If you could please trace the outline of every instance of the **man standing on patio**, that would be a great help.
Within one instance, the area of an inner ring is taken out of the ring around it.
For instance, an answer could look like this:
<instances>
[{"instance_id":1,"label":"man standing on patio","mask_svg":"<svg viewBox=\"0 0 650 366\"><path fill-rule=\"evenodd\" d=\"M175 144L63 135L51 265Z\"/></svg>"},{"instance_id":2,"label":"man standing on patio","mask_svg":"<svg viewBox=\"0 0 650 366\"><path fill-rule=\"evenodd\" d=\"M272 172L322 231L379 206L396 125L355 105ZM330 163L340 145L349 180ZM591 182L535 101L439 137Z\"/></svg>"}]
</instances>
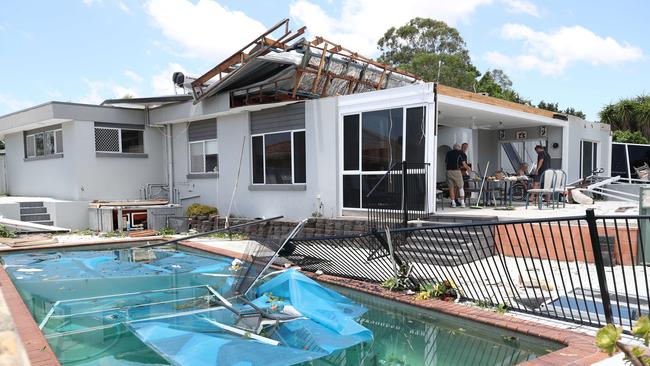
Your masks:
<instances>
[{"instance_id":1,"label":"man standing on patio","mask_svg":"<svg viewBox=\"0 0 650 366\"><path fill-rule=\"evenodd\" d=\"M545 151L544 146L538 145L534 147L537 154L537 160L536 169L533 178L534 179L533 184L533 188L536 189L540 188L541 181L543 178L544 172L550 168L550 161L551 159L549 154ZM536 197L533 197L533 201L535 201Z\"/></svg>"},{"instance_id":2,"label":"man standing on patio","mask_svg":"<svg viewBox=\"0 0 650 366\"><path fill-rule=\"evenodd\" d=\"M459 144L454 144L453 149L448 152L445 159L446 163L446 173L449 190L449 194L451 201L451 207L456 207L456 190L458 187L460 203L460 207L465 207L464 183L460 168L469 169L463 157L463 153Z\"/></svg>"}]
</instances>

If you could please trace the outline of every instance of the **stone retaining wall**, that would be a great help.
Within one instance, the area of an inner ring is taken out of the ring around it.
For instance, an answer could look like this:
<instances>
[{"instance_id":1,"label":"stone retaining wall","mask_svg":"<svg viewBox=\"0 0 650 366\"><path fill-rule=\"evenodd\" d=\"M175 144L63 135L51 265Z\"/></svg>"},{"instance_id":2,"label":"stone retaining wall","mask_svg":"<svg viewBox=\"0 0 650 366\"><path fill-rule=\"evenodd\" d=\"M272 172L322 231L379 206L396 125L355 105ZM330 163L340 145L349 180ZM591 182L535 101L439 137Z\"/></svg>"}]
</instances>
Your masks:
<instances>
[{"instance_id":1,"label":"stone retaining wall","mask_svg":"<svg viewBox=\"0 0 650 366\"><path fill-rule=\"evenodd\" d=\"M338 219L310 218L299 235L299 237L316 237L346 235L354 235L366 232L367 228L366 220ZM234 231L248 234L255 237L276 238L280 238L285 236L297 225L296 221L285 220L279 219L262 224L245 227ZM205 216L197 216L190 218L190 228L202 232L214 230L225 227L225 218L216 215L211 217ZM228 223L232 226L252 221L252 219L230 219Z\"/></svg>"}]
</instances>

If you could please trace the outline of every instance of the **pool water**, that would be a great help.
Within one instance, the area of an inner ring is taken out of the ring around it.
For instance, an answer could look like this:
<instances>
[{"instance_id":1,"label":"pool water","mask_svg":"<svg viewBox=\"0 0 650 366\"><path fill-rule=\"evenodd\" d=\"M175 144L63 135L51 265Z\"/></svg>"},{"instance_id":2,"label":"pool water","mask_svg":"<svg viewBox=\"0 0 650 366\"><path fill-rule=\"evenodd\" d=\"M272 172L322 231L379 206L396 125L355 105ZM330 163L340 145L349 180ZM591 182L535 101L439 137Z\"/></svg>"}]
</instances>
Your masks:
<instances>
[{"instance_id":1,"label":"pool water","mask_svg":"<svg viewBox=\"0 0 650 366\"><path fill-rule=\"evenodd\" d=\"M231 259L214 255L166 249L146 250L117 250L43 252L4 255L1 259L22 297L63 365L168 365L167 361L146 345L124 324L125 320L146 319L211 307L211 289L226 294L233 285ZM373 332L374 340L371 344L363 343L304 365L383 365L390 366L425 365L513 365L560 348L558 344L459 319L342 288L333 289L369 309L358 321Z\"/></svg>"},{"instance_id":2,"label":"pool water","mask_svg":"<svg viewBox=\"0 0 650 366\"><path fill-rule=\"evenodd\" d=\"M446 365L514 365L562 348L560 344L473 322L390 300L340 287L331 287L341 294L366 307L368 311L358 322L374 333L374 342L370 348L358 347L344 355L332 355L332 359L338 357L342 360L341 365L383 365L387 366ZM320 366L327 363L314 363Z\"/></svg>"}]
</instances>

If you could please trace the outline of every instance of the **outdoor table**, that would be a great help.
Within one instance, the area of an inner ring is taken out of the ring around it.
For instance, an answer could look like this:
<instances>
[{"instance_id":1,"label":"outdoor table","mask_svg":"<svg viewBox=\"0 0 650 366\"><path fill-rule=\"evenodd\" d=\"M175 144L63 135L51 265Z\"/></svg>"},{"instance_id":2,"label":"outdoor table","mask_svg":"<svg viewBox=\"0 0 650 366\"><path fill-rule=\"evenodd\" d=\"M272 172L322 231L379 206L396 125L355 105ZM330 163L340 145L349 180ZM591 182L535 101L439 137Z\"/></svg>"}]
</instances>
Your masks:
<instances>
[{"instance_id":1,"label":"outdoor table","mask_svg":"<svg viewBox=\"0 0 650 366\"><path fill-rule=\"evenodd\" d=\"M500 198L499 203L505 208L513 205L512 187L514 183L521 181L528 181L528 177L521 176L512 177L505 177L501 179L491 179L485 181L485 188L481 198L478 197L479 203L482 197L485 206L490 201L494 202L494 206L497 206L497 201L494 193L499 185L503 185L503 193Z\"/></svg>"}]
</instances>

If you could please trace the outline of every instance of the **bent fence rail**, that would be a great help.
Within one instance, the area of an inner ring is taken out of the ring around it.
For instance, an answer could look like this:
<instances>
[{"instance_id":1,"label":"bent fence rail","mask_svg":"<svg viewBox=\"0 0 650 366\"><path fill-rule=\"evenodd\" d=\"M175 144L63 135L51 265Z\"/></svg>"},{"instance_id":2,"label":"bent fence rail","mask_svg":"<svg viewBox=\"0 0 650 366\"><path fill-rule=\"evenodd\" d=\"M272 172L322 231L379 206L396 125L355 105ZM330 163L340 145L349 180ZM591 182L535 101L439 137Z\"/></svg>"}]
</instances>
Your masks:
<instances>
[{"instance_id":1,"label":"bent fence rail","mask_svg":"<svg viewBox=\"0 0 650 366\"><path fill-rule=\"evenodd\" d=\"M402 161L393 163L384 175L382 175L363 198L363 207L367 208L368 216L368 231L381 230L385 227L394 228L407 227L409 221L428 217L429 208L427 206L427 185L429 180L428 163L418 163Z\"/></svg>"},{"instance_id":2,"label":"bent fence rail","mask_svg":"<svg viewBox=\"0 0 650 366\"><path fill-rule=\"evenodd\" d=\"M394 276L396 267L408 268L404 274L413 287L448 280L454 284L464 299L487 305L504 305L515 311L592 326L602 326L608 323L613 323L629 331L638 317L649 314L650 276L650 246L645 243L650 235L650 216L596 216L588 209L586 216L455 225L441 225L373 232L356 236L294 239L295 250L287 257L307 271L322 271L327 274L380 283Z\"/></svg>"}]
</instances>

